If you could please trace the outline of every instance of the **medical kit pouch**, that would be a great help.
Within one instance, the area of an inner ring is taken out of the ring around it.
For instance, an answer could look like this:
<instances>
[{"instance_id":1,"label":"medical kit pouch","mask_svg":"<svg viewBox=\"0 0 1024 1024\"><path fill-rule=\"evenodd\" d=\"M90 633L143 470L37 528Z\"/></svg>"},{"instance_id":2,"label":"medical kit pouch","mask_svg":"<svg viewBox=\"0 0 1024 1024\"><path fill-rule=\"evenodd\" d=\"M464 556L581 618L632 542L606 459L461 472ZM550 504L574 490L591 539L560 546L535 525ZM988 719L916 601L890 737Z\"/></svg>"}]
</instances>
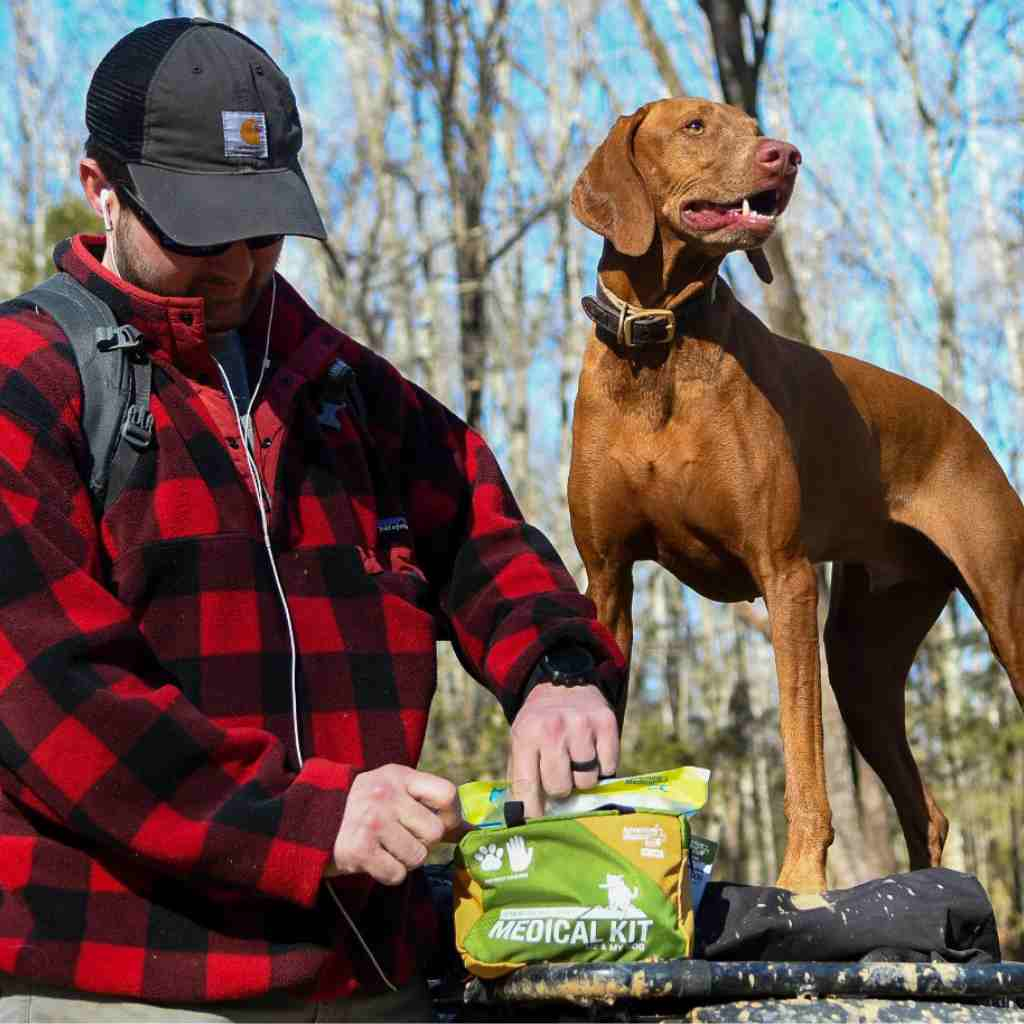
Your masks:
<instances>
[{"instance_id":1,"label":"medical kit pouch","mask_svg":"<svg viewBox=\"0 0 1024 1024\"><path fill-rule=\"evenodd\" d=\"M625 808L565 816L536 818L511 827L478 828L464 836L456 850L454 880L456 945L468 970L483 978L496 978L531 962L637 962L689 957L693 948L694 924L689 873L689 825L686 815Z\"/></svg>"}]
</instances>

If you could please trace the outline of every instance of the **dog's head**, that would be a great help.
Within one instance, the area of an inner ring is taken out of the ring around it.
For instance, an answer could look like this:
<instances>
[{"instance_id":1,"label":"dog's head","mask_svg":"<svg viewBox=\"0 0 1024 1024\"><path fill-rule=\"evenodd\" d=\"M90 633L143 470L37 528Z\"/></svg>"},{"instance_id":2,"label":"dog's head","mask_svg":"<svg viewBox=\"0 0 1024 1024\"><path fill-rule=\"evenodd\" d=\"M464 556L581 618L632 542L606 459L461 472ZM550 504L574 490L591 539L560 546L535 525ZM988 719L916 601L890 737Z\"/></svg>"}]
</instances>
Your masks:
<instances>
[{"instance_id":1,"label":"dog's head","mask_svg":"<svg viewBox=\"0 0 1024 1024\"><path fill-rule=\"evenodd\" d=\"M621 254L641 257L653 243L656 226L714 256L732 251L759 249L775 229L776 220L790 201L801 157L796 147L760 135L755 121L737 108L697 98L673 98L644 105L631 115L619 117L575 183L571 200L574 213L583 224L608 239Z\"/></svg>"}]
</instances>

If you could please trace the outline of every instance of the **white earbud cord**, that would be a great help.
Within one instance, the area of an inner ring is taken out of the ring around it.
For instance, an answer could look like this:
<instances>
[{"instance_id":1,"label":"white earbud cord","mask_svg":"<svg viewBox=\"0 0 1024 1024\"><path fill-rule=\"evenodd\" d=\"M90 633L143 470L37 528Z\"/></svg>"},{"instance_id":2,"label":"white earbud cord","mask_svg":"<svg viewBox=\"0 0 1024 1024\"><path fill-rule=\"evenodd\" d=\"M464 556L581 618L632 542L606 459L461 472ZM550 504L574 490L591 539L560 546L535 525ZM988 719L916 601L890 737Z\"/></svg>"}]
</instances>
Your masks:
<instances>
[{"instance_id":1,"label":"white earbud cord","mask_svg":"<svg viewBox=\"0 0 1024 1024\"><path fill-rule=\"evenodd\" d=\"M105 232L107 236L106 246L110 257L111 267L117 277L121 277L117 264L114 240L115 233L109 211L108 199L112 194L109 190L105 189L100 193L100 200L103 213Z\"/></svg>"},{"instance_id":2,"label":"white earbud cord","mask_svg":"<svg viewBox=\"0 0 1024 1024\"><path fill-rule=\"evenodd\" d=\"M297 698L297 647L290 611L279 575L271 542L266 507L271 498L264 485L250 447L249 434L245 429L228 377L219 361L214 357L242 439L248 469L256 491L263 540L286 625L290 647L290 683L294 738L297 761L300 769L305 765L301 749ZM386 986L393 992L397 990L385 973L331 884L327 881L326 888ZM270 339L276 300L276 275L272 280L271 303L260 373L256 385L253 389L245 413L247 421L251 423L251 414L269 362Z\"/></svg>"}]
</instances>

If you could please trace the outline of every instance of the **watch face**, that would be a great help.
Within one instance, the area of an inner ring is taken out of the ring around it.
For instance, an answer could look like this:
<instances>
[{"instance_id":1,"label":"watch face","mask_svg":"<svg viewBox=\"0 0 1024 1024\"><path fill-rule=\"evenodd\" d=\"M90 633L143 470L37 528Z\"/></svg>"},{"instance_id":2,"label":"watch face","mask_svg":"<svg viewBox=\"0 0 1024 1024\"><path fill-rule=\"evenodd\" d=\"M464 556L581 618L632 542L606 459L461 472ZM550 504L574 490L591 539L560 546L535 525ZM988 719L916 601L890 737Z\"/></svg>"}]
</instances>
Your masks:
<instances>
[{"instance_id":1,"label":"watch face","mask_svg":"<svg viewBox=\"0 0 1024 1024\"><path fill-rule=\"evenodd\" d=\"M558 677L572 678L585 675L593 670L595 664L594 659L590 652L584 648L557 651L544 656L544 667L554 675Z\"/></svg>"}]
</instances>

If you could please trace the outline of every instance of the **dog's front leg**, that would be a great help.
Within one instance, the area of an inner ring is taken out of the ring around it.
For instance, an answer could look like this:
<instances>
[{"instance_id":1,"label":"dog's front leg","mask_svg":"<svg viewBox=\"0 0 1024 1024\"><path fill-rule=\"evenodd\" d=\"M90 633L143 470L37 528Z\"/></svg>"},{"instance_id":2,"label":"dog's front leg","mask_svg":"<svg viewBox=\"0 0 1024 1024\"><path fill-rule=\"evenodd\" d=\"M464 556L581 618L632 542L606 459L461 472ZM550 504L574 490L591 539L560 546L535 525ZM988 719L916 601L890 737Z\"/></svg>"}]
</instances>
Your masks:
<instances>
[{"instance_id":1,"label":"dog's front leg","mask_svg":"<svg viewBox=\"0 0 1024 1024\"><path fill-rule=\"evenodd\" d=\"M613 633L628 666L631 656L633 627L632 616L633 583L632 574L632 563L626 561L602 565L600 570L593 571L588 567L588 580L587 596L594 601L598 618Z\"/></svg>"},{"instance_id":2,"label":"dog's front leg","mask_svg":"<svg viewBox=\"0 0 1024 1024\"><path fill-rule=\"evenodd\" d=\"M799 892L819 892L826 888L826 852L834 836L826 787L821 703L818 628L818 586L814 568L809 562L790 563L763 580L763 591L769 614L780 696L780 721L785 767L785 813L788 825L787 847L777 886Z\"/></svg>"},{"instance_id":3,"label":"dog's front leg","mask_svg":"<svg viewBox=\"0 0 1024 1024\"><path fill-rule=\"evenodd\" d=\"M628 678L633 632L632 612L633 584L631 560L623 558L596 562L585 562L588 574L587 596L594 602L599 620L612 632L625 659ZM628 691L628 686L623 691L619 707L615 709L621 725L624 717Z\"/></svg>"}]
</instances>

